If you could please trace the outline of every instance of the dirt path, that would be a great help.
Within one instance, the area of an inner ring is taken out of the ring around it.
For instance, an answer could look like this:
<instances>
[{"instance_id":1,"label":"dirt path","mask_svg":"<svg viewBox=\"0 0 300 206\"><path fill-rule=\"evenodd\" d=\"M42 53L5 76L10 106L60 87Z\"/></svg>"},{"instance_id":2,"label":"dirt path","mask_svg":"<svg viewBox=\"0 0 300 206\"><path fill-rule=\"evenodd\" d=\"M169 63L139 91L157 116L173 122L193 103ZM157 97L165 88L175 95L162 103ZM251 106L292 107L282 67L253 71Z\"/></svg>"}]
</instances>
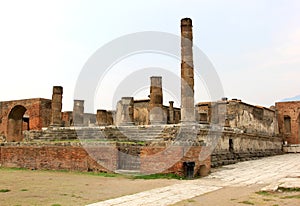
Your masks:
<instances>
[{"instance_id":1,"label":"dirt path","mask_svg":"<svg viewBox=\"0 0 300 206\"><path fill-rule=\"evenodd\" d=\"M74 173L64 172L42 171L18 170L4 169L0 169L0 205L3 206L30 206L34 205L49 206L68 206L83 205L121 196L170 185L177 183L180 180L169 180L165 179L155 180L147 180L131 179L123 177L105 177ZM5 193L6 189L10 191L6 192Z\"/></svg>"},{"instance_id":2,"label":"dirt path","mask_svg":"<svg viewBox=\"0 0 300 206\"><path fill-rule=\"evenodd\" d=\"M63 172L41 171L20 170L0 169L0 195L0 206L26 206L39 205L54 206L83 205L103 200L117 197L151 189L175 184L182 181L176 180L168 180L164 179L150 180L135 180L122 177L105 177L82 174ZM257 194L261 187L256 185L249 187L228 187L190 199L178 203L173 206L195 206L199 205L212 206L235 206L252 205L275 206L293 206L300 205L300 192L289 192L262 194ZM5 192L5 188L11 191Z\"/></svg>"}]
</instances>

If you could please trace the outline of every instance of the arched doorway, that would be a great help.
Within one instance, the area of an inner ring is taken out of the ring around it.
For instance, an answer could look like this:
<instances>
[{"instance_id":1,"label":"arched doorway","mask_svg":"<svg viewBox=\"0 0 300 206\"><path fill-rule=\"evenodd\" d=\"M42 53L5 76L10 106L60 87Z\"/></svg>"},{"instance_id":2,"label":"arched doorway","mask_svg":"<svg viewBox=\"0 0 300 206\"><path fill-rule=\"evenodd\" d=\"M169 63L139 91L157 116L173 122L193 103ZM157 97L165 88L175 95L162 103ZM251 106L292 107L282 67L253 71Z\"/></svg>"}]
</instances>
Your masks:
<instances>
[{"instance_id":1,"label":"arched doorway","mask_svg":"<svg viewBox=\"0 0 300 206\"><path fill-rule=\"evenodd\" d=\"M26 111L26 109L24 106L18 105L14 107L13 107L10 112L8 116L8 120L7 137L7 141L11 142L15 142L22 141L23 139L22 131L23 131L24 126L23 122L27 123L28 127L29 125L29 118L27 117L23 117Z\"/></svg>"}]
</instances>

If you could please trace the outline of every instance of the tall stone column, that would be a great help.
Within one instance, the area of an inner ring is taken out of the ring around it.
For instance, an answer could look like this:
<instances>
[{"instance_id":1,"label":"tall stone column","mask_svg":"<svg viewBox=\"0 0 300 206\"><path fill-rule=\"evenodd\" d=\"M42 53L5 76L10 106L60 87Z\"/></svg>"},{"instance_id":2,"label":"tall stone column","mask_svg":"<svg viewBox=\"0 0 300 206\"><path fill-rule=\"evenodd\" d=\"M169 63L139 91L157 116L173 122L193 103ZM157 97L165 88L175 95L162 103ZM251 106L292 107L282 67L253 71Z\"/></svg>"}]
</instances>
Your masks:
<instances>
[{"instance_id":1,"label":"tall stone column","mask_svg":"<svg viewBox=\"0 0 300 206\"><path fill-rule=\"evenodd\" d=\"M74 100L73 111L73 118L74 126L83 126L84 120L84 100Z\"/></svg>"},{"instance_id":2,"label":"tall stone column","mask_svg":"<svg viewBox=\"0 0 300 206\"><path fill-rule=\"evenodd\" d=\"M162 82L162 77L160 76L153 76L151 77L150 78L151 82L150 91L150 100L148 110L149 108L149 116L150 124L162 124L164 119L163 104Z\"/></svg>"},{"instance_id":3,"label":"tall stone column","mask_svg":"<svg viewBox=\"0 0 300 206\"><path fill-rule=\"evenodd\" d=\"M61 114L62 108L62 101L63 91L63 87L59 86L54 86L53 89L52 99L51 108L51 122L50 126L55 127L63 126L62 125L62 112Z\"/></svg>"},{"instance_id":4,"label":"tall stone column","mask_svg":"<svg viewBox=\"0 0 300 206\"><path fill-rule=\"evenodd\" d=\"M174 101L169 101L169 122L170 124L174 124L175 123L174 110L174 105L173 107Z\"/></svg>"},{"instance_id":5,"label":"tall stone column","mask_svg":"<svg viewBox=\"0 0 300 206\"><path fill-rule=\"evenodd\" d=\"M181 122L184 124L192 123L195 122L195 118L194 97L194 76L193 53L193 41L192 24L192 20L189 18L185 18L181 20Z\"/></svg>"},{"instance_id":6,"label":"tall stone column","mask_svg":"<svg viewBox=\"0 0 300 206\"><path fill-rule=\"evenodd\" d=\"M133 97L122 97L121 102L122 109L121 112L121 118L120 125L125 126L132 125L134 124L133 119L134 121L134 101Z\"/></svg>"}]
</instances>

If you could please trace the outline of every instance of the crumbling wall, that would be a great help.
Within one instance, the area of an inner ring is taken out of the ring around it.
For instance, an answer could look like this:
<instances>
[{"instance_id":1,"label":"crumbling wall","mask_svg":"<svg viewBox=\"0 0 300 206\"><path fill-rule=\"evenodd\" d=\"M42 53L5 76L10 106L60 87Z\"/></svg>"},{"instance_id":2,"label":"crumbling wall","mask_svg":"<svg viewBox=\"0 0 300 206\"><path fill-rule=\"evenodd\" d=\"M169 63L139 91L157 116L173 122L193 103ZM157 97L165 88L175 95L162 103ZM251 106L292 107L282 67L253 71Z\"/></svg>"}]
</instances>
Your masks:
<instances>
[{"instance_id":1,"label":"crumbling wall","mask_svg":"<svg viewBox=\"0 0 300 206\"><path fill-rule=\"evenodd\" d=\"M242 102L236 101L229 101L226 108L227 110L226 115L226 119L228 119L230 127L234 127L242 129L248 133L262 133L271 135L278 134L277 123L276 114L275 116L275 111L267 108L250 105Z\"/></svg>"},{"instance_id":2,"label":"crumbling wall","mask_svg":"<svg viewBox=\"0 0 300 206\"><path fill-rule=\"evenodd\" d=\"M241 129L246 133L254 133L272 135L278 135L278 124L275 111L271 109L263 107L250 105L243 102L239 100L227 100L227 99L223 101L198 103L196 106L196 119L202 123L208 123L217 124L228 127Z\"/></svg>"}]
</instances>

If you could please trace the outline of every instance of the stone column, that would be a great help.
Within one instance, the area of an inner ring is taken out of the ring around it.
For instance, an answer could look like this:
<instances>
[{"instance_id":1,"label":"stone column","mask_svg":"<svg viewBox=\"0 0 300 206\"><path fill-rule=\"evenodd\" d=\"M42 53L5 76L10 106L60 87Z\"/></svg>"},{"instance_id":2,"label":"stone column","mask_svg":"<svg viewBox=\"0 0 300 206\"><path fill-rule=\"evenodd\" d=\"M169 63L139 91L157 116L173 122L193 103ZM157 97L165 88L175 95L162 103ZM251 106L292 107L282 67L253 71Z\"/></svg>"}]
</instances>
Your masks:
<instances>
[{"instance_id":1,"label":"stone column","mask_svg":"<svg viewBox=\"0 0 300 206\"><path fill-rule=\"evenodd\" d=\"M181 121L183 124L195 122L195 118L194 97L194 81L193 48L193 41L192 24L192 20L188 18L181 19Z\"/></svg>"},{"instance_id":2,"label":"stone column","mask_svg":"<svg viewBox=\"0 0 300 206\"><path fill-rule=\"evenodd\" d=\"M107 111L105 110L97 110L97 114L96 116L97 120L97 124L100 126L104 126L108 125L107 118Z\"/></svg>"},{"instance_id":3,"label":"stone column","mask_svg":"<svg viewBox=\"0 0 300 206\"><path fill-rule=\"evenodd\" d=\"M74 100L73 113L73 118L74 126L83 126L84 120L84 100Z\"/></svg>"},{"instance_id":4,"label":"stone column","mask_svg":"<svg viewBox=\"0 0 300 206\"><path fill-rule=\"evenodd\" d=\"M134 101L133 97L122 97L121 102L122 109L121 112L121 118L120 125L125 126L133 125L135 123L133 122L134 116Z\"/></svg>"},{"instance_id":5,"label":"stone column","mask_svg":"<svg viewBox=\"0 0 300 206\"><path fill-rule=\"evenodd\" d=\"M51 110L51 122L50 126L55 127L63 126L62 125L62 112L61 114L62 107L62 103L63 87L59 86L54 86L53 89L52 99Z\"/></svg>"},{"instance_id":6,"label":"stone column","mask_svg":"<svg viewBox=\"0 0 300 206\"><path fill-rule=\"evenodd\" d=\"M160 76L152 76L154 77L150 77L151 82L150 91L150 100L148 110L149 108L149 118L150 124L161 124L163 123L164 115L163 108L162 110L163 105L163 101L162 84L162 77Z\"/></svg>"},{"instance_id":7,"label":"stone column","mask_svg":"<svg viewBox=\"0 0 300 206\"><path fill-rule=\"evenodd\" d=\"M173 107L174 101L169 101L169 122L170 124L174 124L175 123L174 110L174 105Z\"/></svg>"}]
</instances>

